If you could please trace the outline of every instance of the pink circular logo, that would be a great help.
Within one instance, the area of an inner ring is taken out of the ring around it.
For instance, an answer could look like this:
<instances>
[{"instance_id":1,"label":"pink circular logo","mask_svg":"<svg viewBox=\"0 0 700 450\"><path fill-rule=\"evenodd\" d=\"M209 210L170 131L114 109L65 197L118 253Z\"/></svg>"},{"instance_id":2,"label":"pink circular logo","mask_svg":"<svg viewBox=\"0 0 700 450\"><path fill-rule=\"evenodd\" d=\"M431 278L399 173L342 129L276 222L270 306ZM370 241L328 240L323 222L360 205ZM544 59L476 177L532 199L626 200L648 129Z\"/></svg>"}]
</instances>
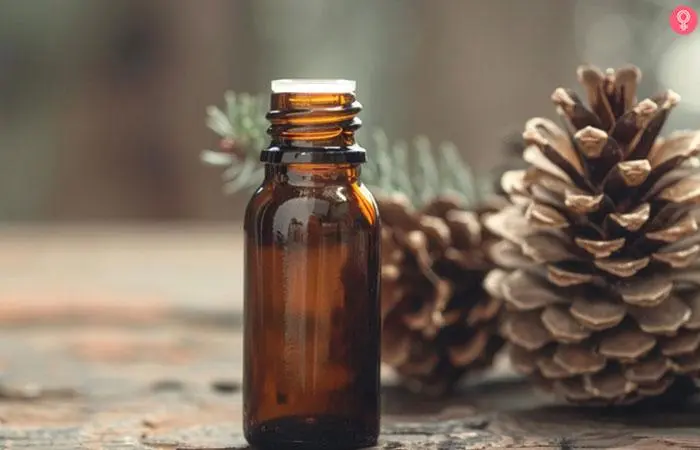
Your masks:
<instances>
[{"instance_id":1,"label":"pink circular logo","mask_svg":"<svg viewBox=\"0 0 700 450\"><path fill-rule=\"evenodd\" d=\"M688 6L680 5L674 9L669 18L670 25L674 32L681 35L687 35L693 32L697 26L698 20L698 16L695 10Z\"/></svg>"}]
</instances>

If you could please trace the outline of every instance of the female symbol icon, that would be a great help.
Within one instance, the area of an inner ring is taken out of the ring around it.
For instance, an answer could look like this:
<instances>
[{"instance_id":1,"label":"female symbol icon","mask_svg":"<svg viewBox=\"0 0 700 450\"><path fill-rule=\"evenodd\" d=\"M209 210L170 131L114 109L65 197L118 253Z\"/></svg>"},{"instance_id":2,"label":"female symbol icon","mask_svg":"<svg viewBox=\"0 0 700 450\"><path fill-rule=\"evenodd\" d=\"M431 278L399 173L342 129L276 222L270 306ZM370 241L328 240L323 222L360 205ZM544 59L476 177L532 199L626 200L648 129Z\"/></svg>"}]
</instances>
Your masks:
<instances>
[{"instance_id":1,"label":"female symbol icon","mask_svg":"<svg viewBox=\"0 0 700 450\"><path fill-rule=\"evenodd\" d=\"M690 22L691 16L687 9L682 9L677 12L676 17L679 23L679 27L682 31L686 31L688 28L688 22Z\"/></svg>"},{"instance_id":2,"label":"female symbol icon","mask_svg":"<svg viewBox=\"0 0 700 450\"><path fill-rule=\"evenodd\" d=\"M687 6L681 5L674 9L669 18L670 25L674 32L681 35L687 35L694 31L697 26L698 18L696 11Z\"/></svg>"}]
</instances>

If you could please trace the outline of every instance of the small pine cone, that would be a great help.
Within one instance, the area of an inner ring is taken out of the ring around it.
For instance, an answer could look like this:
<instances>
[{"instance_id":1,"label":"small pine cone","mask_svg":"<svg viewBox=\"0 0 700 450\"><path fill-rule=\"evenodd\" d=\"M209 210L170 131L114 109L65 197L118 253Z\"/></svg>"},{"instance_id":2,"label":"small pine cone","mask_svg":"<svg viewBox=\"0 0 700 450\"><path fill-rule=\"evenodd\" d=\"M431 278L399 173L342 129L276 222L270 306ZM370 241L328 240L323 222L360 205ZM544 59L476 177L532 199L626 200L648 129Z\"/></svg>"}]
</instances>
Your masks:
<instances>
[{"instance_id":1,"label":"small pine cone","mask_svg":"<svg viewBox=\"0 0 700 450\"><path fill-rule=\"evenodd\" d=\"M502 301L489 297L483 289L482 282L490 266L486 258L486 243L478 215L462 209L458 203L446 198L437 198L420 211L413 210L405 196L377 196L383 225L382 238L383 251L382 268L383 361L394 368L409 389L430 395L445 394L468 371L488 367L496 351L501 347L502 340L498 335L497 318Z\"/></svg>"},{"instance_id":2,"label":"small pine cone","mask_svg":"<svg viewBox=\"0 0 700 450\"><path fill-rule=\"evenodd\" d=\"M487 292L506 301L501 333L510 344L512 365L569 402L585 404L626 404L663 394L700 373L700 239L696 212L700 201L700 131L685 131L657 137L669 113L680 99L672 90L637 103L636 90L641 74L635 66L604 72L594 67L580 67L579 78L588 95L589 109L572 90L558 88L551 97L566 127L566 132L545 118L530 119L523 135L529 145L523 153L529 168L505 173L501 182L513 205L485 218L486 227L504 239L492 247L491 256L500 267L489 274L484 283Z\"/></svg>"}]
</instances>

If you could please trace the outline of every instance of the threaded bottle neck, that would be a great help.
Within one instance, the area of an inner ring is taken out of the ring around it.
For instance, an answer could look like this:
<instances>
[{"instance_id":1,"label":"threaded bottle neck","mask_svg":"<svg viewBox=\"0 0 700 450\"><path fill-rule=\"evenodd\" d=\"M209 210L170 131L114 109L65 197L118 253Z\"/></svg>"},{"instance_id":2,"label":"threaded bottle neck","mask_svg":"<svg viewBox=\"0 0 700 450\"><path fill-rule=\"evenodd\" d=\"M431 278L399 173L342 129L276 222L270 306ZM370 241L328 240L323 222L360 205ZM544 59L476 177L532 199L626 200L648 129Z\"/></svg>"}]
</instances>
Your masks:
<instances>
[{"instance_id":1,"label":"threaded bottle neck","mask_svg":"<svg viewBox=\"0 0 700 450\"><path fill-rule=\"evenodd\" d=\"M313 84L304 85L311 92L303 92L293 88L271 94L270 110L266 116L270 123L268 130L271 140L270 147L262 152L261 160L265 162L290 163L294 162L305 163L360 163L365 161L364 150L356 144L355 131L361 127L361 120L357 117L362 109L353 92L331 92L332 84L316 91ZM318 82L330 84L333 80L318 80Z\"/></svg>"}]
</instances>

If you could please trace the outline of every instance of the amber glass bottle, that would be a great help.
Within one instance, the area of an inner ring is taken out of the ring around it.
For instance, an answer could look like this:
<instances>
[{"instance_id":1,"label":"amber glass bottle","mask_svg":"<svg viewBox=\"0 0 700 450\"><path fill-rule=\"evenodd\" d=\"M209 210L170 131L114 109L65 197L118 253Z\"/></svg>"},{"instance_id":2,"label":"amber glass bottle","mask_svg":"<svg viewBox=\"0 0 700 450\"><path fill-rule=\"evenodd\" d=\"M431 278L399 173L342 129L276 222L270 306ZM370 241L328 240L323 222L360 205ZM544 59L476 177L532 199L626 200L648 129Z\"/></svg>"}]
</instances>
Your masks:
<instances>
[{"instance_id":1,"label":"amber glass bottle","mask_svg":"<svg viewBox=\"0 0 700 450\"><path fill-rule=\"evenodd\" d=\"M356 144L354 134L361 124L357 116L362 107L354 96L354 82L342 80L280 80L272 83L271 108L269 113L271 145L262 152L261 160L265 163L265 179L250 201L246 211L244 383L244 424L246 439L257 448L309 448L350 449L371 446L376 443L379 430L379 359L380 337L379 287L380 239L379 220L374 199L359 178L360 166L365 160L365 151Z\"/></svg>"}]
</instances>

